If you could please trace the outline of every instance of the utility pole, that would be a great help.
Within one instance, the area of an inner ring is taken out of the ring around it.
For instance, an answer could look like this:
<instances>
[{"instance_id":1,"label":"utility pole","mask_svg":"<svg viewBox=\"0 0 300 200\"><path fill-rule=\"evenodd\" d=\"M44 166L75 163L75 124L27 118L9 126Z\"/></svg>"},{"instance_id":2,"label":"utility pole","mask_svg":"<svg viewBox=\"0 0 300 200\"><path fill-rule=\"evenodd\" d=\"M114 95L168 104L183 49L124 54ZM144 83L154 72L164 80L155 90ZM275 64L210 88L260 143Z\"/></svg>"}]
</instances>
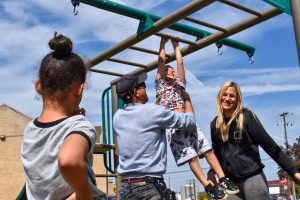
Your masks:
<instances>
[{"instance_id":1,"label":"utility pole","mask_svg":"<svg viewBox=\"0 0 300 200\"><path fill-rule=\"evenodd\" d=\"M282 118L283 117L284 131L285 136L286 150L288 151L289 150L288 143L287 135L286 124L287 126L286 121L286 115L290 114L287 112L283 112L279 114Z\"/></svg>"},{"instance_id":2,"label":"utility pole","mask_svg":"<svg viewBox=\"0 0 300 200\"><path fill-rule=\"evenodd\" d=\"M286 147L286 151L289 152L289 149L287 136L287 132L286 125L287 127L286 119L286 115L290 114L288 113L290 112L283 112L279 114L282 118L283 117L284 130L285 138ZM293 200L295 200L295 188L293 180L292 182L292 190ZM287 185L289 185L289 180L287 177Z\"/></svg>"}]
</instances>

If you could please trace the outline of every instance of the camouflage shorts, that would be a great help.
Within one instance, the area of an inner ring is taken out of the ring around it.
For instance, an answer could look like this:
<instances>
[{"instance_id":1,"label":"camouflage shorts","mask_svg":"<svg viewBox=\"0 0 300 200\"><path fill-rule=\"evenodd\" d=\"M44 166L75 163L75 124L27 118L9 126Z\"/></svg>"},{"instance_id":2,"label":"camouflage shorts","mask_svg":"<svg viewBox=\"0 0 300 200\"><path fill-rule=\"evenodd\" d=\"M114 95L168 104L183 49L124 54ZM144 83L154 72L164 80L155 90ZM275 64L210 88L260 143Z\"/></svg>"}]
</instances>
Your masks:
<instances>
[{"instance_id":1,"label":"camouflage shorts","mask_svg":"<svg viewBox=\"0 0 300 200\"><path fill-rule=\"evenodd\" d=\"M194 129L184 130L186 129L180 130L182 129L167 129L168 139L170 143L170 147L177 165L179 166L184 164L189 160L196 156L197 156L202 159L204 153L212 148L211 147L206 138L201 130L198 126Z\"/></svg>"}]
</instances>

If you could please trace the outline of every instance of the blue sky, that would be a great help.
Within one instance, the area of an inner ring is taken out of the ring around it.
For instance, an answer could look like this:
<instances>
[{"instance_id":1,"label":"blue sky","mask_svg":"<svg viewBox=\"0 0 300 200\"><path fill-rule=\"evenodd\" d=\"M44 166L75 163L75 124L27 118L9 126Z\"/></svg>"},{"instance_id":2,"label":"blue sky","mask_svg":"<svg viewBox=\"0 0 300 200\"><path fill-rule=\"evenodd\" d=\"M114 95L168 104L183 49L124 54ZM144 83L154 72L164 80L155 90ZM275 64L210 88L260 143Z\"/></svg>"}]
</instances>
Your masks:
<instances>
[{"instance_id":1,"label":"blue sky","mask_svg":"<svg viewBox=\"0 0 300 200\"><path fill-rule=\"evenodd\" d=\"M198 123L209 139L209 124L216 114L215 99L218 90L224 81L232 80L240 84L244 98L244 104L255 112L262 122L265 128L278 144L282 145L284 136L282 118L278 117L280 112L286 111L294 114L288 116L287 120L294 124L287 127L289 144L293 143L296 137L300 137L300 106L299 102L300 94L300 72L291 17L285 14L281 15L231 37L255 47L254 64L249 64L247 53L226 47L222 56L218 55L216 46L212 45L187 56L184 59L188 84L187 89L190 93L195 109ZM73 8L70 1L48 0L41 0L13 1L5 0L0 2L0 69L1 91L0 104L6 104L33 118L37 117L41 109L41 101L35 92L33 83L36 78L40 61L49 51L47 44L52 37L55 30L73 39L75 51L85 59L90 58L135 33L138 26L139 21L81 4L77 16L73 16ZM101 119L100 101L102 92L115 77L106 75L91 73L81 105L86 108L88 116L95 125L100 125ZM193 17L226 27L250 16L217 2L194 14ZM145 1L131 0L116 1L164 17L189 2L185 0L149 0ZM115 57L146 64L156 59L157 57L128 50ZM194 178L191 172L166 175L167 184L169 179L171 188L179 192L179 186ZM266 165L265 171L268 179L272 180L277 178L276 174L277 164L262 150L261 155ZM107 62L103 62L95 68L124 73L132 71L134 67ZM237 0L235 1L258 11L271 7L262 1ZM153 36L144 41L139 45L155 50L159 48L159 37ZM150 72L147 81L147 88L150 101L154 101L155 92L153 83L155 72ZM168 172L189 170L188 166L177 168L170 153L169 155ZM163 30L190 40L196 39L167 29ZM205 160L201 160L201 164L205 170L209 166ZM213 32L213 30L204 27L193 25L202 29ZM167 52L172 52L171 45L167 44Z\"/></svg>"}]
</instances>

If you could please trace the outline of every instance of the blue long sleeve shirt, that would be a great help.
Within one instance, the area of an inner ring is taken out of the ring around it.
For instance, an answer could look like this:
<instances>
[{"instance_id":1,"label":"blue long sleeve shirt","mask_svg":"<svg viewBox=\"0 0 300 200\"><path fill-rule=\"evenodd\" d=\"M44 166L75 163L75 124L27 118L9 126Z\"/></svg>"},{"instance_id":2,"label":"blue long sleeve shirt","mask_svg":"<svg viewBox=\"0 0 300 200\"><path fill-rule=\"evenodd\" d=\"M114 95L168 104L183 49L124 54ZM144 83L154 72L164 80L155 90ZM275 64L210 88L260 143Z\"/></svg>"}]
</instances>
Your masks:
<instances>
[{"instance_id":1,"label":"blue long sleeve shirt","mask_svg":"<svg viewBox=\"0 0 300 200\"><path fill-rule=\"evenodd\" d=\"M135 178L147 176L162 177L166 170L167 156L167 141L165 131L166 128L185 128L187 129L195 127L195 118L194 113L184 113L174 112L162 106L154 104L148 103L146 104L128 104L116 112L113 119L113 123L114 129L117 135L117 141L119 152L119 159L118 172L122 178Z\"/></svg>"}]
</instances>

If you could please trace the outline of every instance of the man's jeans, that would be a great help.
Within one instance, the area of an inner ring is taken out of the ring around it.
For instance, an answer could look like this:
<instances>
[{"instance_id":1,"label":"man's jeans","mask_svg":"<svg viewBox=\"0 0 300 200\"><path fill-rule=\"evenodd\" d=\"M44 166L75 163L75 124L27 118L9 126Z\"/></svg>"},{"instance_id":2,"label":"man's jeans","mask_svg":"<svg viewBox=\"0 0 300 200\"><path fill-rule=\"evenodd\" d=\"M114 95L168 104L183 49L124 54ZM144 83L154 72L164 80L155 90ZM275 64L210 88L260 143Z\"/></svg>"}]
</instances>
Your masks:
<instances>
[{"instance_id":1,"label":"man's jeans","mask_svg":"<svg viewBox=\"0 0 300 200\"><path fill-rule=\"evenodd\" d=\"M160 194L157 188L153 183L148 183L143 182L139 183L122 183L122 189L118 192L120 192L121 200L160 200L162 199Z\"/></svg>"}]
</instances>

